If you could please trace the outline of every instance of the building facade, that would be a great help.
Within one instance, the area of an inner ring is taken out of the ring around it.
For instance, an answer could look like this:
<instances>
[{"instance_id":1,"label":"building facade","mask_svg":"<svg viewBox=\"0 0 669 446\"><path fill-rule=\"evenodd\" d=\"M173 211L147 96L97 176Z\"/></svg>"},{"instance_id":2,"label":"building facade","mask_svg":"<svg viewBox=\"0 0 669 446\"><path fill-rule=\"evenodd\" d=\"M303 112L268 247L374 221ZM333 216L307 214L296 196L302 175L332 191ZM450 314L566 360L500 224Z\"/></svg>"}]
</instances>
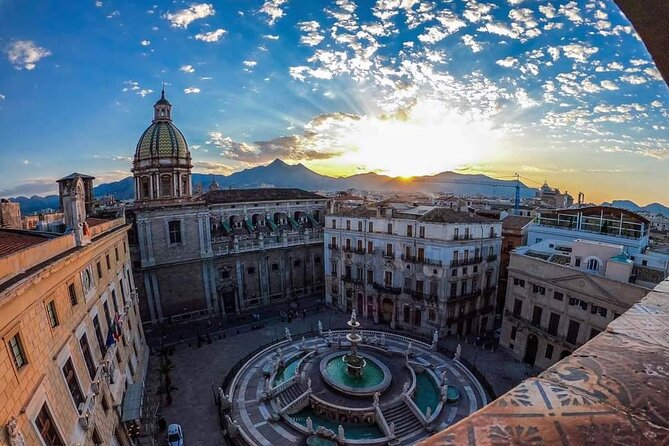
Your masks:
<instances>
[{"instance_id":1,"label":"building facade","mask_svg":"<svg viewBox=\"0 0 669 446\"><path fill-rule=\"evenodd\" d=\"M129 390L142 388L148 358L133 281L127 234L129 226L124 219L104 220L86 215L85 179L75 176L62 179L61 196L69 231L62 234L49 234L20 230L0 229L0 408L0 443L42 446L97 445L123 446L132 444L128 428L137 419L123 420L127 409L136 409L124 398Z\"/></svg>"},{"instance_id":2,"label":"building facade","mask_svg":"<svg viewBox=\"0 0 669 446\"><path fill-rule=\"evenodd\" d=\"M430 334L439 329L440 336L473 334L492 329L501 242L501 222L449 209L430 206L379 206L373 208L361 207L326 217L325 240L327 247L325 251L326 303L347 313L355 308L358 314L379 323L387 323L394 327Z\"/></svg>"},{"instance_id":3,"label":"building facade","mask_svg":"<svg viewBox=\"0 0 669 446\"><path fill-rule=\"evenodd\" d=\"M510 255L516 248L527 244L528 229L533 219L532 217L510 215L502 220L502 241L500 268L499 280L498 284L496 312L499 316L503 313L508 280L508 268L510 261Z\"/></svg>"},{"instance_id":4,"label":"building facade","mask_svg":"<svg viewBox=\"0 0 669 446\"><path fill-rule=\"evenodd\" d=\"M156 323L214 315L224 316L254 310L260 307L315 296L319 299L323 291L323 245L322 224L327 205L325 197L298 189L234 189L220 190L213 181L208 191L200 193L192 191L191 158L185 138L172 121L171 105L163 94L154 107L154 119L137 144L133 166L136 194L131 214L134 221L133 238L140 292L147 297L141 305L145 322Z\"/></svg>"},{"instance_id":5,"label":"building facade","mask_svg":"<svg viewBox=\"0 0 669 446\"><path fill-rule=\"evenodd\" d=\"M544 369L570 354L574 350L605 330L607 325L648 293L654 284L638 285L634 275L637 268L622 246L581 239L570 242L555 240L546 240L536 244L519 248L511 253L507 294L500 344L518 359Z\"/></svg>"}]
</instances>

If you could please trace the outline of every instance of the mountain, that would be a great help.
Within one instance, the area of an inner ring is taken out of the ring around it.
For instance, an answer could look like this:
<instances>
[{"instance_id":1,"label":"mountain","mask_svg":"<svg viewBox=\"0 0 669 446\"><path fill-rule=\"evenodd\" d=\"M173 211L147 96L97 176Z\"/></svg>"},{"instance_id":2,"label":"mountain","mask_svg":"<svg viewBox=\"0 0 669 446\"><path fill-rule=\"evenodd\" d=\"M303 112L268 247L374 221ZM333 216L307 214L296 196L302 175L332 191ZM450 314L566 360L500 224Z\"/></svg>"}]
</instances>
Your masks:
<instances>
[{"instance_id":1,"label":"mountain","mask_svg":"<svg viewBox=\"0 0 669 446\"><path fill-rule=\"evenodd\" d=\"M406 192L451 193L458 195L479 195L513 198L515 193L515 181L494 179L484 175L473 175L450 172L443 172L435 175L414 177L410 179L381 175L371 172L353 175L348 177L332 177L316 173L301 164L290 165L276 158L271 164L242 170L226 176L194 173L191 180L195 189L200 183L206 191L214 179L221 188L288 187L295 187L312 191L334 191L352 189L386 192ZM119 200L131 200L134 196L134 182L131 176L118 181L99 185L94 188L95 197L112 195ZM23 213L27 214L44 209L58 207L58 196L40 197L34 196L30 198L18 197L12 200L19 202ZM534 197L536 190L521 183L520 187L521 197Z\"/></svg>"},{"instance_id":2,"label":"mountain","mask_svg":"<svg viewBox=\"0 0 669 446\"><path fill-rule=\"evenodd\" d=\"M628 200L615 200L611 202L605 202L601 205L605 206L615 207L637 212L647 212L655 214L660 214L669 217L669 207L663 205L659 203L652 203L645 206L640 206L632 201Z\"/></svg>"}]
</instances>

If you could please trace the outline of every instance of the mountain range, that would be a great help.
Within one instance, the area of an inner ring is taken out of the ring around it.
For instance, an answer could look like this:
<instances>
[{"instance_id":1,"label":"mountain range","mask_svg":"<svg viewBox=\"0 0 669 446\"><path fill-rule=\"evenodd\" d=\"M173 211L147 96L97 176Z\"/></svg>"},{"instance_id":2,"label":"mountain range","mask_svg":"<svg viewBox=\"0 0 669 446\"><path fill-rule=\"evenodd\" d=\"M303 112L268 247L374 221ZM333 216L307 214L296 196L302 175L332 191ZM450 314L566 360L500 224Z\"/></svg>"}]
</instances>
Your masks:
<instances>
[{"instance_id":1,"label":"mountain range","mask_svg":"<svg viewBox=\"0 0 669 446\"><path fill-rule=\"evenodd\" d=\"M638 212L646 212L654 214L660 214L669 217L669 207L663 205L659 203L652 203L645 206L640 206L633 202L629 200L614 200L611 202L605 202L601 204L604 206L608 206L626 209L631 211Z\"/></svg>"},{"instance_id":2,"label":"mountain range","mask_svg":"<svg viewBox=\"0 0 669 446\"><path fill-rule=\"evenodd\" d=\"M504 198L514 198L516 184L514 180L499 180L481 174L471 175L447 171L435 175L414 177L409 180L398 177L392 177L371 172L344 177L333 177L316 173L301 164L291 165L277 159L268 165L254 167L227 175L193 174L192 179L194 189L199 183L206 191L212 181L216 181L220 188L294 187L312 191L338 191L350 189L384 192L402 192L451 193L457 195L470 196L478 194L485 196L494 196ZM121 180L96 186L93 191L96 197L112 195L118 200L128 200L134 197L134 179L130 176ZM52 195L44 197L17 197L10 200L20 203L23 215L46 209L54 209L58 207L58 196ZM535 196L536 190L520 183L520 193L522 198Z\"/></svg>"}]
</instances>

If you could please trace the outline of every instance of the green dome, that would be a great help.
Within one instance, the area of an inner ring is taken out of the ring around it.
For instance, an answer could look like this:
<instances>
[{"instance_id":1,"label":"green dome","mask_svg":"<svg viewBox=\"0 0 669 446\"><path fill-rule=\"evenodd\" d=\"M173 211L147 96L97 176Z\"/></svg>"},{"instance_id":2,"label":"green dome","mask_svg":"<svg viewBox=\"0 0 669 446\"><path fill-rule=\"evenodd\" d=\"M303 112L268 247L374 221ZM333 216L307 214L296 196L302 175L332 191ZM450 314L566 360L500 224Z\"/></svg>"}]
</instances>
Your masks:
<instances>
[{"instance_id":1,"label":"green dome","mask_svg":"<svg viewBox=\"0 0 669 446\"><path fill-rule=\"evenodd\" d=\"M179 129L169 120L156 120L143 132L136 146L135 161L147 160L159 157L162 158L182 158L186 159L190 158L187 144L185 138Z\"/></svg>"}]
</instances>

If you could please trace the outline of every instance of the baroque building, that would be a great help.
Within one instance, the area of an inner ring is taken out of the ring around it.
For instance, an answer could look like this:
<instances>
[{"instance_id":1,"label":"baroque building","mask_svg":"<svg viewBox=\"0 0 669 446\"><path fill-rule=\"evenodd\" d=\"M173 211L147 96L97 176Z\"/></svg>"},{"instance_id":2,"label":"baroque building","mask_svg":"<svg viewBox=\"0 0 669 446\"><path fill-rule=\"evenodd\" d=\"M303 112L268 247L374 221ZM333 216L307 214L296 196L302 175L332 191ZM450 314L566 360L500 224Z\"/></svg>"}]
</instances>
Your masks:
<instances>
[{"instance_id":1,"label":"baroque building","mask_svg":"<svg viewBox=\"0 0 669 446\"><path fill-rule=\"evenodd\" d=\"M492 330L494 321L495 291L497 285L501 244L501 222L447 208L431 206L386 205L381 204L374 207L360 207L326 216L325 240L328 244L325 255L326 287L326 303L347 312L355 308L358 314L380 323L426 334L439 330L440 335L456 335L477 334Z\"/></svg>"},{"instance_id":2,"label":"baroque building","mask_svg":"<svg viewBox=\"0 0 669 446\"><path fill-rule=\"evenodd\" d=\"M73 174L58 181L67 230L61 233L6 229L0 229L0 385L0 444L41 446L98 445L123 446L133 444L130 433L141 419L141 398L148 356L132 275L128 237L129 226L123 217L109 220L91 217L87 210L91 195L93 177ZM128 395L140 395L139 400Z\"/></svg>"},{"instance_id":3,"label":"baroque building","mask_svg":"<svg viewBox=\"0 0 669 446\"><path fill-rule=\"evenodd\" d=\"M131 212L135 224L134 237L138 276L145 299L140 303L145 322L155 323L217 315L222 316L255 310L259 307L321 295L323 291L323 246L322 225L327 203L323 196L297 189L219 189L214 181L207 192L192 190L192 162L186 139L172 121L172 108L163 91L160 99L154 104L154 120L140 138L136 148L132 169L135 182L135 203Z\"/></svg>"}]
</instances>

